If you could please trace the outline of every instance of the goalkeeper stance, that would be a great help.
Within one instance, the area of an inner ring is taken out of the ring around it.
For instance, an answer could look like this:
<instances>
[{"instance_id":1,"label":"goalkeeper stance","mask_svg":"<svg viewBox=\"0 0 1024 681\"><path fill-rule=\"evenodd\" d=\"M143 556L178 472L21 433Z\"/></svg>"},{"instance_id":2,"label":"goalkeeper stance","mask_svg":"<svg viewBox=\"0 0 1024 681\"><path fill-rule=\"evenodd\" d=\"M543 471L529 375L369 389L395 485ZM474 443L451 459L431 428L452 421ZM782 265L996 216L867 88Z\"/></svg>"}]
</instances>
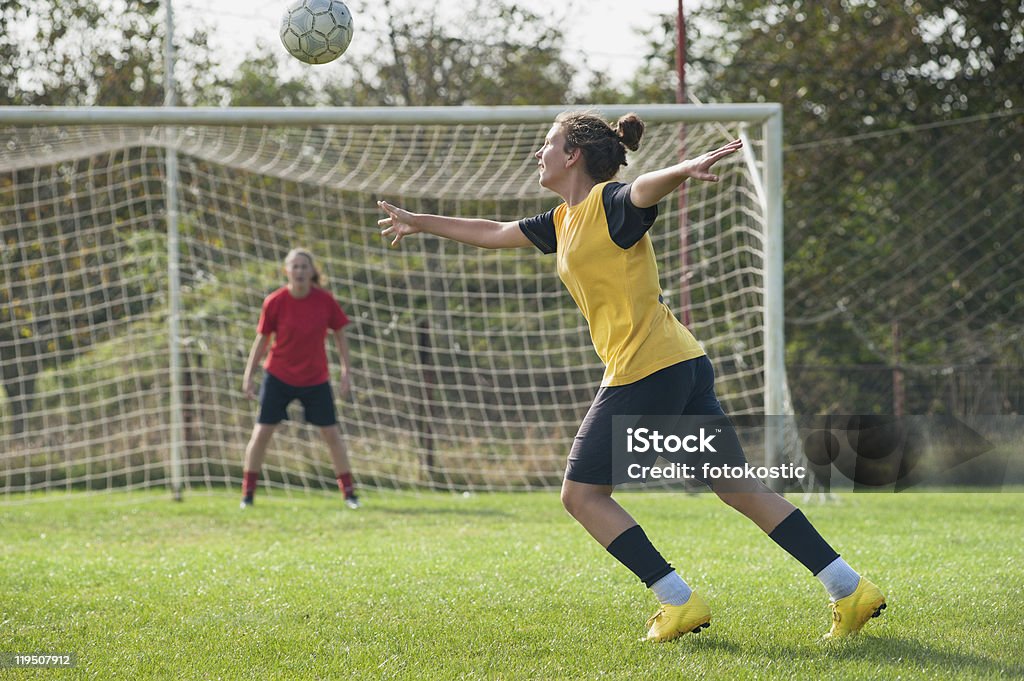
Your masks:
<instances>
[{"instance_id":1,"label":"goalkeeper stance","mask_svg":"<svg viewBox=\"0 0 1024 681\"><path fill-rule=\"evenodd\" d=\"M643 174L629 185L613 181L620 167L626 164L626 149L638 150L645 124L634 113L621 117L614 126L587 112L560 113L536 154L540 185L560 196L564 202L544 214L508 222L411 213L381 200L381 233L396 245L406 236L422 232L485 248L534 247L555 257L558 274L588 321L595 348L607 368L601 386L579 430L569 454L560 497L566 509L602 546L649 587L662 606L647 622L649 641L667 641L710 625L710 607L657 551L641 527L613 498L612 416L663 414L725 416L714 391L714 372L701 346L661 301L657 265L648 231L658 215L657 203L689 179L717 182L711 166L742 148L739 140L675 165ZM854 635L886 606L880 589L853 570L791 503L755 478L723 476L702 479L724 502L750 519L822 582L831 599L833 622L826 639ZM729 458L718 458L718 466L742 466L746 461L738 446Z\"/></svg>"},{"instance_id":2,"label":"goalkeeper stance","mask_svg":"<svg viewBox=\"0 0 1024 681\"><path fill-rule=\"evenodd\" d=\"M348 507L354 509L359 507L344 441L338 424L333 395L329 382L328 364L324 343L329 330L342 361L340 391L343 398L350 393L350 357L343 327L350 321L331 294L319 286L321 278L310 252L303 249L293 249L286 256L283 267L288 283L270 294L263 303L256 337L249 355L243 378L243 392L251 399L255 399L254 372L267 351L270 337L274 336L259 391L260 411L245 453L242 509L252 506L260 470L271 438L279 423L288 418L286 408L294 399L302 402L306 421L317 426L329 449L338 484Z\"/></svg>"}]
</instances>

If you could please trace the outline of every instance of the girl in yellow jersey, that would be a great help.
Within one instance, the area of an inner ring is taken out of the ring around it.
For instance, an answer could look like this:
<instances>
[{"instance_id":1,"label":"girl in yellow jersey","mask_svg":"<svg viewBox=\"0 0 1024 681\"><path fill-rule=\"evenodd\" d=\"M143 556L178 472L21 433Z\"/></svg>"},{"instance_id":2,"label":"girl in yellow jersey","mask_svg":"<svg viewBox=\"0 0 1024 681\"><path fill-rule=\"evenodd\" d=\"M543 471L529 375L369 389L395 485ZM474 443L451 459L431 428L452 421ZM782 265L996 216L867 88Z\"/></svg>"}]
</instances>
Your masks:
<instances>
[{"instance_id":1,"label":"girl in yellow jersey","mask_svg":"<svg viewBox=\"0 0 1024 681\"><path fill-rule=\"evenodd\" d=\"M563 202L544 214L509 222L411 213L381 200L378 205L387 216L378 223L395 246L408 235L422 232L485 248L535 247L556 257L557 272L588 322L594 347L606 367L602 383L570 450L561 496L565 508L602 546L646 584L662 605L648 623L648 640L667 641L710 625L709 606L663 558L634 519L611 497L618 477L612 466L612 417L618 415L724 415L714 391L714 370L699 343L662 302L657 267L649 232L658 214L657 203L687 180L718 181L710 167L742 148L739 139L695 158L641 175L629 185L613 181L620 167L626 164L626 149L638 150L645 124L634 114L626 114L613 125L588 112L566 112L557 117L536 155L541 185L562 197ZM879 589L848 566L795 507L755 478L721 476L703 480L723 501L745 515L821 580L831 596L833 624L826 638L854 634L886 605ZM744 465L739 446L715 460L717 466Z\"/></svg>"}]
</instances>

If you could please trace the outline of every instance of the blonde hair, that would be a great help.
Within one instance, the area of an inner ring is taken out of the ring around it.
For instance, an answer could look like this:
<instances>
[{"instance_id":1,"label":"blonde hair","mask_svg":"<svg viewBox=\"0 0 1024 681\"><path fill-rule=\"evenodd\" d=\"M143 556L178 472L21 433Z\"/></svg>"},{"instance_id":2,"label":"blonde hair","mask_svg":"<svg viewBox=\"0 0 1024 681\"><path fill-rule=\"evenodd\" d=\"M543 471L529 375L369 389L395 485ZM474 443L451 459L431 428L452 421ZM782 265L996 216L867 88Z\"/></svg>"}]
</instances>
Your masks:
<instances>
[{"instance_id":1,"label":"blonde hair","mask_svg":"<svg viewBox=\"0 0 1024 681\"><path fill-rule=\"evenodd\" d=\"M298 256L302 256L307 258L313 271L311 279L313 284L318 286L322 286L323 278L319 270L316 265L315 259L310 251L304 248L292 248L284 258L284 263L286 268L288 262Z\"/></svg>"}]
</instances>

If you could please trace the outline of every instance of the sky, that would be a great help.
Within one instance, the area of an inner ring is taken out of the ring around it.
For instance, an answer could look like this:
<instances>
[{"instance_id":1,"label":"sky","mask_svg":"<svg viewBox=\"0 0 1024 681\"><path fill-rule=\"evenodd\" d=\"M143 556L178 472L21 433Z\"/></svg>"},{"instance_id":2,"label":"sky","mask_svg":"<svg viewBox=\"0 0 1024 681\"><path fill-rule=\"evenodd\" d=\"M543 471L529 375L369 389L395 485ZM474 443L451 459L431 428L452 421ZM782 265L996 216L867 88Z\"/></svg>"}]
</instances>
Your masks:
<instances>
[{"instance_id":1,"label":"sky","mask_svg":"<svg viewBox=\"0 0 1024 681\"><path fill-rule=\"evenodd\" d=\"M563 25L567 59L592 71L606 71L613 83L624 83L641 62L646 48L638 30L655 27L659 13L676 12L676 0L514 0L519 4L541 15L550 14ZM278 34L281 16L290 0L172 0L176 26L180 30L195 26L200 18L211 27L210 42L225 65L233 70L249 52L249 46L262 41L285 56ZM369 0L344 0L354 16L354 39L349 49L336 63L322 67L308 67L289 57L283 59L284 73L294 75L304 68L317 68L323 70L353 68L358 62L359 54L368 54L384 36L382 3ZM464 0L436 0L443 16L455 16L465 4ZM394 0L395 6L410 6L410 1ZM432 0L411 0L411 6L428 3ZM628 8L630 16L622 18L623 8Z\"/></svg>"}]
</instances>

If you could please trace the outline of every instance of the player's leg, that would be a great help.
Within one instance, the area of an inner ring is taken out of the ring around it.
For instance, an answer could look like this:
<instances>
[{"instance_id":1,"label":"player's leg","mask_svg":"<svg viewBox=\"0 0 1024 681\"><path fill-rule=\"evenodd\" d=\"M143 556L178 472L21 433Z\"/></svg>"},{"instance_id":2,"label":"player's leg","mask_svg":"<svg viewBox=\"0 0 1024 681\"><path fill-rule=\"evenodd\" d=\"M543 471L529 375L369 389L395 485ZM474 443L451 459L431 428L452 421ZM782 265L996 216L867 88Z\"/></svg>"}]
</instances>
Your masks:
<instances>
[{"instance_id":1,"label":"player's leg","mask_svg":"<svg viewBox=\"0 0 1024 681\"><path fill-rule=\"evenodd\" d=\"M596 541L606 548L618 537L628 530L639 525L629 513L611 497L613 489L611 485L588 484L564 479L561 490L561 500L566 511L586 529Z\"/></svg>"},{"instance_id":2,"label":"player's leg","mask_svg":"<svg viewBox=\"0 0 1024 681\"><path fill-rule=\"evenodd\" d=\"M659 371L633 384L601 388L579 430L570 453L562 489L562 502L568 512L614 557L637 576L658 598L661 608L648 622L648 640L666 641L707 626L710 620L710 609L655 548L643 529L611 496L613 490L612 417L616 415L676 414L681 405L673 405L667 396L678 391L679 385L685 382L686 367L685 363Z\"/></svg>"},{"instance_id":3,"label":"player's leg","mask_svg":"<svg viewBox=\"0 0 1024 681\"><path fill-rule=\"evenodd\" d=\"M884 597L875 585L862 577L846 563L813 526L799 509L757 479L722 477L708 481L710 487L722 501L748 518L821 581L830 596L833 612L833 625L826 638L839 637L856 634L868 620L879 615L886 606ZM684 413L725 416L714 391L714 372L706 358L698 367L697 389ZM719 462L724 465L741 465L745 461L740 444L733 431L725 429L723 450L729 453L727 459Z\"/></svg>"},{"instance_id":4,"label":"player's leg","mask_svg":"<svg viewBox=\"0 0 1024 681\"><path fill-rule=\"evenodd\" d=\"M754 522L774 541L816 576L829 593L833 615L833 624L825 638L838 638L855 634L873 617L878 617L886 606L885 598L876 585L862 577L845 562L812 525L802 512L758 480L737 479L716 481L711 487L721 499Z\"/></svg>"},{"instance_id":5,"label":"player's leg","mask_svg":"<svg viewBox=\"0 0 1024 681\"><path fill-rule=\"evenodd\" d=\"M333 394L329 384L329 382L303 389L298 397L304 406L306 421L319 427L321 436L327 445L331 458L339 489L343 494L347 506L354 509L359 507L359 501L355 491L350 462L347 454L347 450L338 423Z\"/></svg>"},{"instance_id":6,"label":"player's leg","mask_svg":"<svg viewBox=\"0 0 1024 681\"><path fill-rule=\"evenodd\" d=\"M252 506L259 478L259 474L271 439L277 427L276 424L256 423L245 450L242 508Z\"/></svg>"},{"instance_id":7,"label":"player's leg","mask_svg":"<svg viewBox=\"0 0 1024 681\"><path fill-rule=\"evenodd\" d=\"M741 478L739 479L723 479L714 481L710 486L720 499L755 523L764 532L769 535L783 520L798 509L784 497L775 493L761 481Z\"/></svg>"},{"instance_id":8,"label":"player's leg","mask_svg":"<svg viewBox=\"0 0 1024 681\"><path fill-rule=\"evenodd\" d=\"M613 489L611 485L587 484L566 478L563 482L561 493L562 502L567 511L614 557L637 576L658 598L661 608L647 623L649 640L668 641L689 632L698 632L710 624L710 609L700 596L694 592L653 545L641 527L611 496Z\"/></svg>"},{"instance_id":9,"label":"player's leg","mask_svg":"<svg viewBox=\"0 0 1024 681\"><path fill-rule=\"evenodd\" d=\"M355 492L351 468L344 440L339 427L336 423L332 426L319 427L321 435L328 447L339 488L350 508L359 508L358 498Z\"/></svg>"},{"instance_id":10,"label":"player's leg","mask_svg":"<svg viewBox=\"0 0 1024 681\"><path fill-rule=\"evenodd\" d=\"M828 581L822 580L832 598L837 600L853 593L857 586L860 576L842 561L838 554L821 536L800 511L783 497L770 489L758 479L724 479L712 481L711 488L721 500L751 520L774 541L816 576L835 563L834 578Z\"/></svg>"},{"instance_id":11,"label":"player's leg","mask_svg":"<svg viewBox=\"0 0 1024 681\"><path fill-rule=\"evenodd\" d=\"M241 505L243 509L252 505L260 473L271 438L281 421L287 419L287 406L293 398L293 389L287 384L268 373L264 373L263 381L260 386L259 398L260 408L256 423L246 449L243 470L243 496Z\"/></svg>"}]
</instances>

